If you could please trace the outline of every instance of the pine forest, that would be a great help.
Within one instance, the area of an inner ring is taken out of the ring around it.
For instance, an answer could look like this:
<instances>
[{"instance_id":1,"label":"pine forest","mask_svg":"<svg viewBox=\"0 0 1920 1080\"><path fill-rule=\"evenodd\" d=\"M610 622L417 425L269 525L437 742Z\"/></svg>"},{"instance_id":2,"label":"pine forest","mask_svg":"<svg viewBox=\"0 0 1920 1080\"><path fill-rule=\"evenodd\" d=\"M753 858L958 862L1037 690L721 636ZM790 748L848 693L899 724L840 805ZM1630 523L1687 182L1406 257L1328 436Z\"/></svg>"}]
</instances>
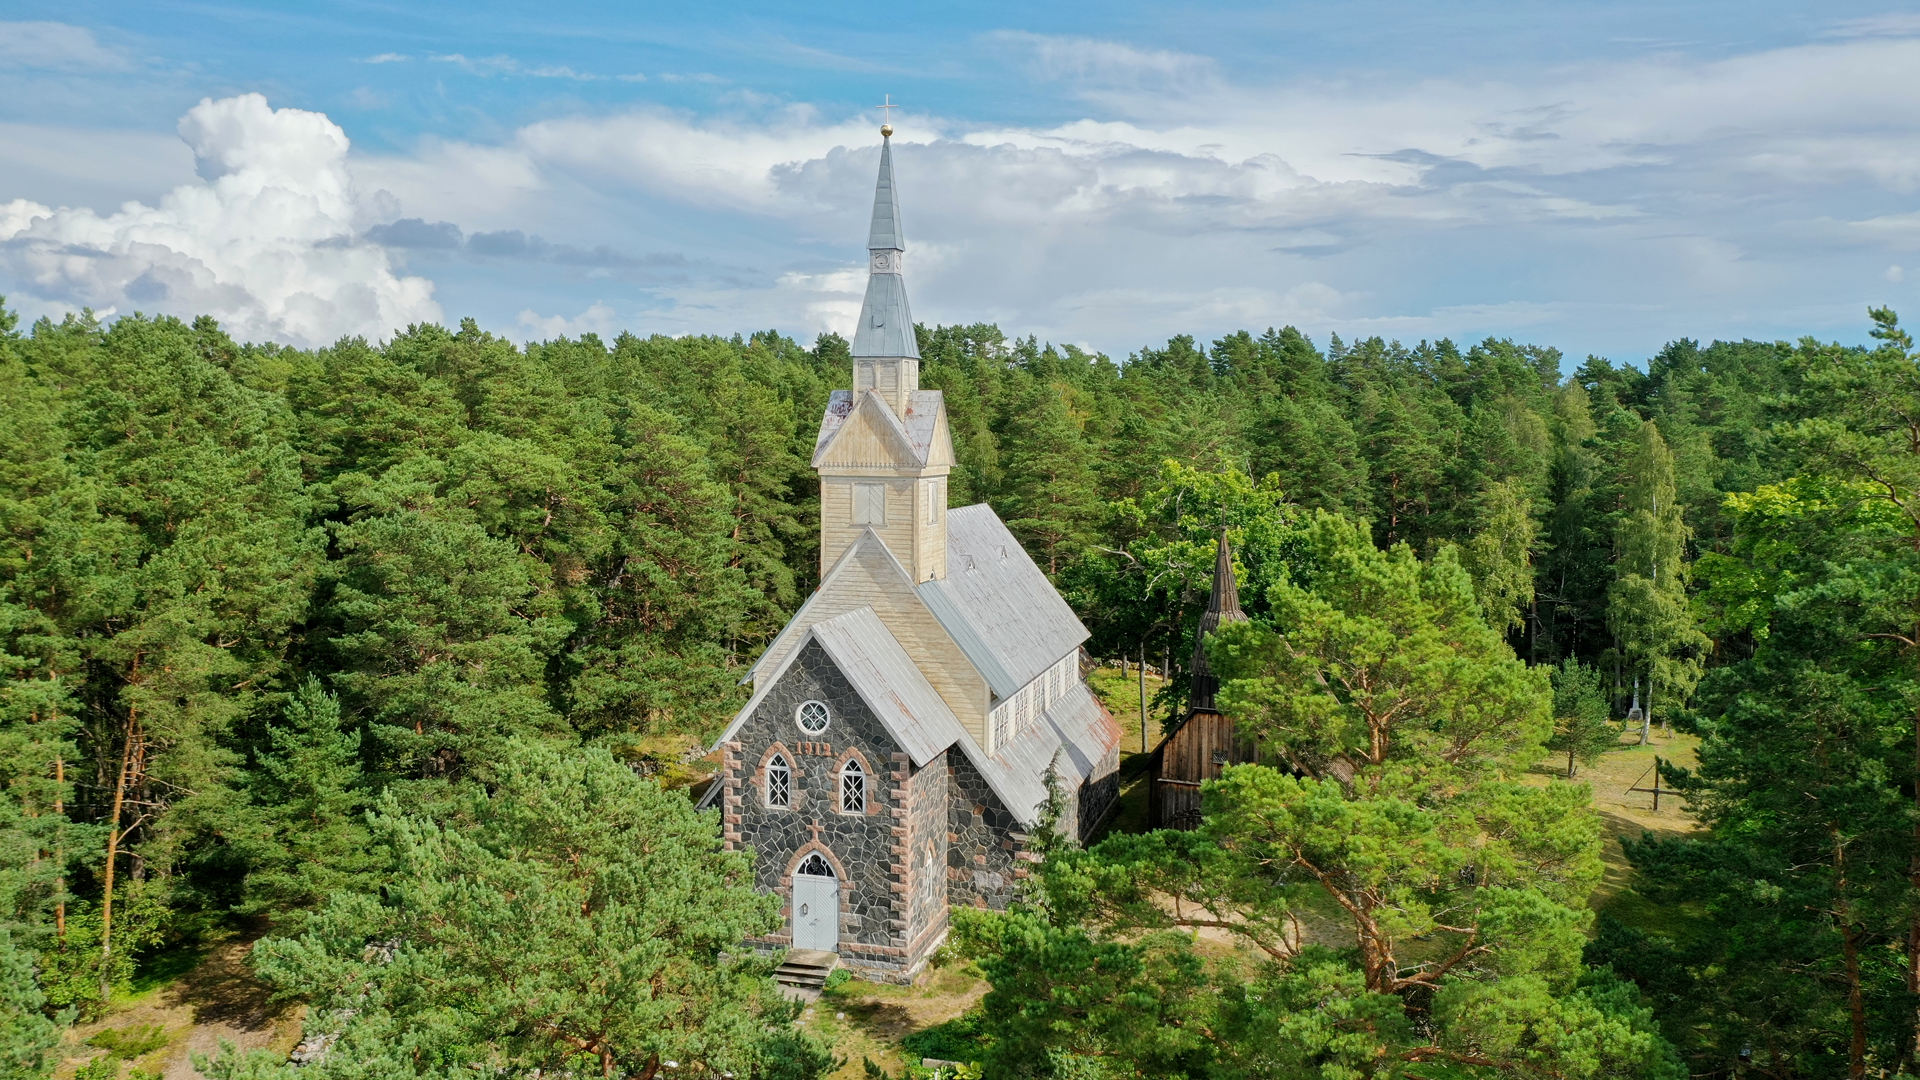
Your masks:
<instances>
[{"instance_id":1,"label":"pine forest","mask_svg":"<svg viewBox=\"0 0 1920 1080\"><path fill-rule=\"evenodd\" d=\"M1288 327L1145 347L1121 361L983 325L917 327L923 387L944 391L956 454L948 505L991 504L1090 630L1095 683L1126 733L1122 811L1092 842L1049 835L1018 902L1004 911L962 908L928 978L956 990L944 1016L914 1014L914 992L835 977L811 1004L776 992L773 957L739 946L782 918L697 798L715 769L713 742L750 693L740 678L820 582L819 481L810 465L822 409L851 366L844 338L582 336L520 346L463 322L309 350L234 341L211 317L20 320L0 315L0 1078L160 1076L171 1021L104 1024L219 956L232 1015L291 1018L287 1045L194 1044L194 1067L223 1080L418 1077L1604 1078L1920 1075L1920 350L1888 309L1861 313L1875 344L1675 340L1642 368L1526 344L1345 340ZM1140 806L1148 729L1181 714L1223 530L1247 616L1205 641L1223 704L1263 755L1207 783L1199 829L1148 830Z\"/></svg>"}]
</instances>

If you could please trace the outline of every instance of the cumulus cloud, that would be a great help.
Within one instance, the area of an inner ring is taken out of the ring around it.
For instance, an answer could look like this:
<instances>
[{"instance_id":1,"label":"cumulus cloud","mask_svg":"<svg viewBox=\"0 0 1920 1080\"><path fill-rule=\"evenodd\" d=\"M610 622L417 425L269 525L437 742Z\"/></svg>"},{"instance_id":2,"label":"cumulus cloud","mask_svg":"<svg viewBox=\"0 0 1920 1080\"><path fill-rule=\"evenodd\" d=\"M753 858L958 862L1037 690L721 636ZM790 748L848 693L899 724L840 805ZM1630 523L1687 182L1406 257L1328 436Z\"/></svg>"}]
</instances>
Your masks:
<instances>
[{"instance_id":1,"label":"cumulus cloud","mask_svg":"<svg viewBox=\"0 0 1920 1080\"><path fill-rule=\"evenodd\" d=\"M380 338L409 323L441 318L431 281L396 275L384 248L354 238L355 219L362 214L347 163L349 143L342 130L320 113L271 108L263 96L251 94L216 101L206 98L179 122L179 135L193 150L201 183L178 187L150 206L132 202L106 217L86 208L52 207L17 199L0 207L0 268L31 295L50 305L87 306L108 314L135 309L186 316L211 313L239 337L315 345L352 333Z\"/></svg>"},{"instance_id":2,"label":"cumulus cloud","mask_svg":"<svg viewBox=\"0 0 1920 1080\"><path fill-rule=\"evenodd\" d=\"M578 338L590 332L604 338L611 338L620 331L619 321L613 308L597 300L578 316L571 318L560 316L543 316L531 309L521 310L517 320L520 327L533 331L532 339L547 340L562 337Z\"/></svg>"}]
</instances>

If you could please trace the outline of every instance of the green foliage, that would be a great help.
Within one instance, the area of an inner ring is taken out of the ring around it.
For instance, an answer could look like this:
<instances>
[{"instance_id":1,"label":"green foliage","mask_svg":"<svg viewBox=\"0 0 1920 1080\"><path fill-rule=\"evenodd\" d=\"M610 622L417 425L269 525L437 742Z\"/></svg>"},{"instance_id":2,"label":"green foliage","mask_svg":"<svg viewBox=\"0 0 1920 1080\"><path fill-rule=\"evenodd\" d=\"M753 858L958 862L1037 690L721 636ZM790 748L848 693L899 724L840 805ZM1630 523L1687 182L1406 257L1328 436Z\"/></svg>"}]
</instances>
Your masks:
<instances>
[{"instance_id":1,"label":"green foliage","mask_svg":"<svg viewBox=\"0 0 1920 1080\"><path fill-rule=\"evenodd\" d=\"M126 1028L104 1030L87 1039L87 1045L98 1047L108 1051L110 1055L121 1060L132 1060L166 1046L170 1038L163 1026L158 1024L144 1024Z\"/></svg>"},{"instance_id":2,"label":"green foliage","mask_svg":"<svg viewBox=\"0 0 1920 1080\"><path fill-rule=\"evenodd\" d=\"M254 949L255 966L279 990L311 1000L317 1016L352 1016L326 1064L330 1073L357 1075L381 1062L420 1057L452 1070L482 1063L520 1068L642 1070L668 1059L743 1075L770 1064L778 1048L768 1034L795 1015L772 991L767 962L737 949L741 938L767 933L778 925L778 899L754 892L746 856L721 851L710 816L694 812L683 796L663 791L601 751L562 750L514 739L488 767L487 790L468 794L439 822L408 814L388 795L369 820L375 837L392 855L379 892L334 894L298 938L268 938Z\"/></svg>"},{"instance_id":3,"label":"green foliage","mask_svg":"<svg viewBox=\"0 0 1920 1080\"><path fill-rule=\"evenodd\" d=\"M37 1080L50 1075L55 1060L50 1052L61 1042L63 1029L73 1018L72 1010L62 1010L50 1016L45 1008L46 1000L37 983L30 954L15 947L8 932L0 928L0 1080Z\"/></svg>"},{"instance_id":4,"label":"green foliage","mask_svg":"<svg viewBox=\"0 0 1920 1080\"><path fill-rule=\"evenodd\" d=\"M907 1035L900 1039L900 1047L910 1058L932 1058L945 1061L974 1062L981 1061L987 1048L985 1019L979 1011L970 1011L960 1016Z\"/></svg>"},{"instance_id":5,"label":"green foliage","mask_svg":"<svg viewBox=\"0 0 1920 1080\"><path fill-rule=\"evenodd\" d=\"M1214 798L1245 836L1118 839L1098 857L1056 850L1042 938L1078 927L1149 973L1088 984L1168 996L1151 1008L1232 1038L1139 1043L1140 1061L1214 1070L1375 1070L1355 1047L1394 1045L1378 985L1444 964L1456 906L1485 949L1458 963L1482 997L1431 978L1400 996L1447 1022L1517 1070L1557 1053L1579 1070L1642 1072L1548 1032L1606 1030L1608 1048L1639 1038L1630 1009L1566 958L1588 869L1575 794L1522 790L1515 776L1545 744L1583 760L1641 679L1663 716L1696 725L1708 739L1697 774L1673 774L1714 829L1698 846L1633 848L1671 882L1674 909L1712 908L1726 934L1605 946L1703 1071L1752 1043L1807 1072L1831 1072L1861 1026L1874 1061L1898 1067L1911 1035L1912 843L1893 808L1911 785L1920 463L1911 452L1920 393L1910 338L1890 311L1874 310L1876 348L1677 340L1639 369L1589 357L1565 380L1556 351L1512 342L1312 341L1292 327L1142 348L1123 363L980 325L919 328L924 384L945 391L958 461L949 482L955 504L990 501L1060 584L1092 631L1091 651L1173 663L1160 708L1178 710L1219 529L1229 530L1245 608L1264 624L1222 635L1222 670L1242 662L1239 705L1298 779L1224 784ZM211 319L42 319L27 332L0 306L0 924L52 1007L99 1008L101 979L124 988L143 953L192 953L195 933L228 916L270 916L283 939L306 941L305 911L373 888L432 828L466 838L502 757L531 740L601 747L647 770L714 734L743 698L736 678L818 581L817 492L808 463L827 390L847 381L847 342L828 333L807 349L778 335L563 339L520 347L465 322L308 351L232 342ZM1295 843L1372 888L1400 975L1344 957L1296 962L1291 919L1337 902L1313 878L1248 874L1241 850ZM362 1013L338 1071L390 1076L381 1046L420 1046L409 1072L461 1074L493 1033L380 1007ZM1271 972L1193 973L1156 895L1232 923ZM1463 1076L1474 1048L1446 1041L1389 1067ZM1019 1067L1098 1074L1107 1059L1051 1044ZM119 826L111 956L101 915L109 825ZM766 1074L816 1068L817 1048L760 1052ZM223 1054L227 1075L280 1075L281 1064ZM1836 1010L1833 987L1858 982L1865 1020ZM1036 1000L1071 999L1072 985L1040 982ZM1844 861L1851 917L1832 916ZM1688 974L1675 984L1648 967L1658 955ZM1081 947L1044 940L1070 971Z\"/></svg>"},{"instance_id":6,"label":"green foliage","mask_svg":"<svg viewBox=\"0 0 1920 1080\"><path fill-rule=\"evenodd\" d=\"M1569 657L1552 671L1554 732L1547 744L1547 749L1568 754L1567 778L1572 779L1576 773L1575 763L1590 765L1619 743L1620 729L1610 720L1607 700L1599 671Z\"/></svg>"},{"instance_id":7,"label":"green foliage","mask_svg":"<svg viewBox=\"0 0 1920 1080\"><path fill-rule=\"evenodd\" d=\"M1363 528L1319 511L1303 525L1299 561L1268 590L1272 619L1229 628L1211 646L1230 711L1291 774L1266 765L1234 765L1204 787L1206 817L1200 831L1114 836L1087 850L1053 849L1039 873L1033 907L1004 912L955 911L956 935L993 982L983 1008L988 1075L1052 1077L1423 1076L1429 1068L1462 1075L1680 1077L1677 1059L1630 984L1589 980L1581 963L1589 893L1601 874L1599 827L1583 789L1521 781L1548 733L1552 693L1544 671L1526 669L1484 619L1470 579L1449 550L1422 562L1404 545L1382 552ZM1332 919L1355 948L1339 955L1308 943L1302 924ZM1248 950L1225 959L1200 948L1195 931L1227 935Z\"/></svg>"}]
</instances>

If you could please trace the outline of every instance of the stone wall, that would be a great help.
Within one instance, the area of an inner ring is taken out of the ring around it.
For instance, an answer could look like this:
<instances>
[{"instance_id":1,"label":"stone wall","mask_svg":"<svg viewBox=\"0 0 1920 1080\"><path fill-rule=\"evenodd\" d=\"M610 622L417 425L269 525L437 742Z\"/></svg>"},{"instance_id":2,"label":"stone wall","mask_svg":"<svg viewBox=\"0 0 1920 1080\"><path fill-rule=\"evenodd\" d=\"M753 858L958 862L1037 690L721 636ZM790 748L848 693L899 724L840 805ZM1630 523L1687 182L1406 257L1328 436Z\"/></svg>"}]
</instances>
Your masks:
<instances>
[{"instance_id":1,"label":"stone wall","mask_svg":"<svg viewBox=\"0 0 1920 1080\"><path fill-rule=\"evenodd\" d=\"M1119 752L1117 746L1110 750L1088 779L1081 786L1078 802L1079 808L1076 832L1082 844L1088 843L1116 807L1119 794Z\"/></svg>"},{"instance_id":2,"label":"stone wall","mask_svg":"<svg viewBox=\"0 0 1920 1080\"><path fill-rule=\"evenodd\" d=\"M902 925L910 970L916 967L944 935L948 925L948 886L949 834L948 828L949 774L944 755L913 771L903 786L904 834L897 838L896 868L906 887L906 917ZM908 763L904 754L896 755L896 777Z\"/></svg>"},{"instance_id":3,"label":"stone wall","mask_svg":"<svg viewBox=\"0 0 1920 1080\"><path fill-rule=\"evenodd\" d=\"M904 949L892 924L905 913L894 873L895 828L904 824L889 806L896 745L817 642L809 642L725 748L724 838L729 846L754 850L756 885L791 902L791 875L798 862L810 851L820 850L841 878L840 953L851 966L904 967ZM793 809L769 808L765 800L764 763L775 744L788 750L793 773ZM868 775L868 813L844 814L839 809L840 768L850 756L860 760ZM801 731L794 718L798 706L806 700L825 701L833 715L829 728L816 736ZM790 921L779 931L755 943L768 946L790 945ZM783 906L783 919L791 920L791 911Z\"/></svg>"},{"instance_id":4,"label":"stone wall","mask_svg":"<svg viewBox=\"0 0 1920 1080\"><path fill-rule=\"evenodd\" d=\"M947 883L949 903L1004 910L1017 894L1018 886L1027 874L1024 829L1002 803L959 746L947 750L950 791L948 822Z\"/></svg>"}]
</instances>

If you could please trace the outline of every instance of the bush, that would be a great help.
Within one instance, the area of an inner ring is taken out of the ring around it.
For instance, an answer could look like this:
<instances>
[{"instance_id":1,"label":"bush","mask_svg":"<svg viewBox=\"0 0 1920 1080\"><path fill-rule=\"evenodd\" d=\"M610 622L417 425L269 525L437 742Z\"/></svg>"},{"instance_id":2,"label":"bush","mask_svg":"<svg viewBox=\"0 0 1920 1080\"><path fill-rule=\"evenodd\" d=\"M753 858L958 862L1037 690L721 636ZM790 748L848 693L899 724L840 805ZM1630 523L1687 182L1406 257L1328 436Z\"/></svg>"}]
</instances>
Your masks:
<instances>
[{"instance_id":1,"label":"bush","mask_svg":"<svg viewBox=\"0 0 1920 1080\"><path fill-rule=\"evenodd\" d=\"M965 1062L978 1062L984 1058L988 1044L984 1031L984 1015L976 1009L943 1023L903 1037L900 1041L901 1046L912 1059L929 1058Z\"/></svg>"}]
</instances>

